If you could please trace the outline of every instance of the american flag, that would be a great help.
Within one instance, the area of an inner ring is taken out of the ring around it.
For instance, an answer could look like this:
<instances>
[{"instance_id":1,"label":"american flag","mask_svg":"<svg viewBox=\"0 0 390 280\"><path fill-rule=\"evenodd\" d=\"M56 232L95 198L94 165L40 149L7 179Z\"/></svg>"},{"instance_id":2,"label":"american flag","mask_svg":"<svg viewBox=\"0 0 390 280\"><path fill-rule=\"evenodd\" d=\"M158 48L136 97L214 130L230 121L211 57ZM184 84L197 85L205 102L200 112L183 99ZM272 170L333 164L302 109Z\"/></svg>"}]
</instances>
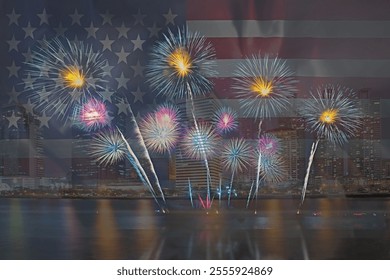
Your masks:
<instances>
[{"instance_id":1,"label":"american flag","mask_svg":"<svg viewBox=\"0 0 390 280\"><path fill-rule=\"evenodd\" d=\"M110 75L109 87L105 95L106 102L112 105L114 116L125 116L124 101L115 98L114 91L125 95L134 112L138 116L164 100L155 96L146 85L144 75L148 50L153 44L169 28L186 25L192 30L204 35L215 47L217 59L217 75L212 77L215 83L214 94L221 100L234 105L236 97L231 87L236 65L248 56L259 53L272 54L284 59L295 72L299 87L296 104L303 98L307 98L310 90L321 84L328 83L345 85L356 90L364 101L374 105L366 108L377 117L371 123L379 122L379 131L367 131L358 136L362 139L371 138L371 145L376 149L372 155L383 167L390 154L386 140L390 137L386 124L388 117L390 81L390 2L386 0L367 1L363 0L220 0L154 1L140 0L86 1L0 0L0 90L0 101L3 109L1 122L4 143L11 131L23 131L23 112L33 113L31 101L25 90L26 82L31 78L24 72L24 63L32 59L32 47L36 41L49 40L58 35L92 44L95 50L104 52L108 62L107 68ZM50 157L67 157L71 156L70 147L60 138L70 138L50 117L43 114L35 116L44 138L58 142L47 141L46 151ZM286 119L297 117L294 111L282 115ZM9 109L14 105L21 106L24 110ZM16 138L23 138L24 133L14 133ZM372 109L377 100L381 101L377 109ZM277 126L283 121L277 121L273 126Z\"/></svg>"}]
</instances>

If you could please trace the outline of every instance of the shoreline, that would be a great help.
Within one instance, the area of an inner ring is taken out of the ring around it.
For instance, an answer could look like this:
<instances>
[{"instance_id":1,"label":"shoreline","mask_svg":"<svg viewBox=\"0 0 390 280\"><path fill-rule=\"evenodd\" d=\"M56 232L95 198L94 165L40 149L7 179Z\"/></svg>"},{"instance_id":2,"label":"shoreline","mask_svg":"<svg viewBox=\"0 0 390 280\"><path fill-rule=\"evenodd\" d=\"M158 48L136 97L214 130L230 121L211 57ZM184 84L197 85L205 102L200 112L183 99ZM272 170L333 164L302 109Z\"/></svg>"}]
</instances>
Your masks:
<instances>
[{"instance_id":1,"label":"shoreline","mask_svg":"<svg viewBox=\"0 0 390 280\"><path fill-rule=\"evenodd\" d=\"M122 196L96 195L92 196L88 195L82 196L84 195L4 195L0 194L0 199L13 199L11 198L20 199L78 199L82 200L99 199L131 200L154 199L153 197L147 196L138 197L130 196ZM378 194L357 194L318 194L306 195L306 199L336 198L390 198L390 193ZM298 194L294 195L270 194L260 194L258 197L259 200L266 199L299 199L302 197ZM187 200L190 198L183 196L166 196L166 200ZM242 197L240 198L234 198L234 200L247 200L247 197ZM220 199L223 201L227 200L227 198Z\"/></svg>"}]
</instances>

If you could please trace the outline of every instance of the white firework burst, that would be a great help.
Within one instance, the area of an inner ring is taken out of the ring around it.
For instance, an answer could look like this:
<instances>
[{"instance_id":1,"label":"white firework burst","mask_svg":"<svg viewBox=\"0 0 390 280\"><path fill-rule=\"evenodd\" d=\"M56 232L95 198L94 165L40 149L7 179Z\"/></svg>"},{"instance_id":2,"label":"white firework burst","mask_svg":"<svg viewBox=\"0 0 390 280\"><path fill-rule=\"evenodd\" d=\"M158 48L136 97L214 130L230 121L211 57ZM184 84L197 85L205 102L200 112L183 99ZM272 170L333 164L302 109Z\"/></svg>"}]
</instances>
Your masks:
<instances>
[{"instance_id":1,"label":"white firework burst","mask_svg":"<svg viewBox=\"0 0 390 280\"><path fill-rule=\"evenodd\" d=\"M35 109L42 113L44 112L62 119L72 111L75 105L79 105L91 98L100 98L106 84L104 68L107 62L101 52L96 52L92 49L92 45L85 44L82 42L72 42L65 38L56 38L51 41L45 41L42 46L33 51L32 62L27 64L28 72L27 74L31 76L30 82L26 83L26 90L32 94L32 99L35 105Z\"/></svg>"},{"instance_id":2,"label":"white firework burst","mask_svg":"<svg viewBox=\"0 0 390 280\"><path fill-rule=\"evenodd\" d=\"M122 160L126 158L127 152L126 144L119 132L116 130L108 130L101 132L97 133L94 137L91 144L91 155L96 158L98 163L104 165L110 165Z\"/></svg>"},{"instance_id":3,"label":"white firework burst","mask_svg":"<svg viewBox=\"0 0 390 280\"><path fill-rule=\"evenodd\" d=\"M291 99L297 91L296 86L297 81L293 78L293 73L287 65L285 61L278 58L270 58L268 54L263 57L254 54L251 58L247 58L243 63L239 64L235 74L237 76L234 80L233 88L240 99L241 107L246 116L262 119L271 117L288 108Z\"/></svg>"},{"instance_id":4,"label":"white firework burst","mask_svg":"<svg viewBox=\"0 0 390 280\"><path fill-rule=\"evenodd\" d=\"M165 95L171 98L186 98L190 96L202 95L209 92L212 88L213 84L208 77L215 74L215 51L211 44L206 42L206 39L198 33L192 33L186 28L180 29L178 28L176 34L170 29L164 36L164 40L158 41L150 53L150 62L146 70L146 77L152 89L159 94Z\"/></svg>"}]
</instances>

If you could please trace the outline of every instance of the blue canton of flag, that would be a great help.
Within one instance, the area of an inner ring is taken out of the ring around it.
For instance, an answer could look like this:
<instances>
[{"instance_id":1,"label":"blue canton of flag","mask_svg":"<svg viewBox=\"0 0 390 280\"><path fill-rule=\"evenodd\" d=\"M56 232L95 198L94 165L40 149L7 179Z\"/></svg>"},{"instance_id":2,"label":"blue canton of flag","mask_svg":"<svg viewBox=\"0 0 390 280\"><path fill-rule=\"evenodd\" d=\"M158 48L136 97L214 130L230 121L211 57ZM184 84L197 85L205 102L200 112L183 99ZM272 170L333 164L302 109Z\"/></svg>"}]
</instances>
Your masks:
<instances>
[{"instance_id":1,"label":"blue canton of flag","mask_svg":"<svg viewBox=\"0 0 390 280\"><path fill-rule=\"evenodd\" d=\"M136 116L141 115L162 100L151 93L144 81L144 71L148 58L148 50L167 28L175 28L184 24L184 4L180 1L123 1L117 0L108 2L82 1L51 2L34 0L23 0L19 1L0 1L0 15L1 25L7 27L0 32L0 58L4 66L0 68L1 107L17 105L30 115L35 113L41 129L50 129L54 126L54 119L45 112L35 112L32 96L37 89L32 86L37 78L28 73L26 63L31 63L34 56L34 47L45 41L49 41L59 36L65 37L70 41L79 41L91 46L95 52L102 52L107 60L104 71L108 80L106 88L101 94L103 99L112 111L113 116L127 114L125 102L130 103ZM11 110L5 117L4 121L9 128L21 128L23 122L21 112Z\"/></svg>"},{"instance_id":2,"label":"blue canton of flag","mask_svg":"<svg viewBox=\"0 0 390 280\"><path fill-rule=\"evenodd\" d=\"M0 154L7 166L0 175L58 176L62 177L77 165L77 158L89 158L89 154L82 154L75 150L75 132L70 127L69 112L59 112L64 119L60 120L49 110L38 110L35 96L50 96L46 86L37 87L40 77L32 74L29 70L29 64L34 63L37 49L59 38L65 38L71 42L81 42L85 46L91 47L94 53L101 53L106 61L103 68L107 82L99 93L100 97L107 107L113 125L124 126L129 116L128 103L137 119L152 110L156 105L164 101L164 97L156 97L146 85L144 73L148 60L148 52L156 40L162 38L162 34L168 30L182 27L185 23L185 3L181 1L128 1L124 0L104 1L86 1L0 0L0 62L0 139L3 143L0 148ZM33 158L42 158L44 163L31 163ZM12 164L8 164L10 156L15 158ZM41 171L31 171L35 168L44 170L43 175ZM40 102L48 102L44 98ZM34 137L35 143L30 143Z\"/></svg>"}]
</instances>

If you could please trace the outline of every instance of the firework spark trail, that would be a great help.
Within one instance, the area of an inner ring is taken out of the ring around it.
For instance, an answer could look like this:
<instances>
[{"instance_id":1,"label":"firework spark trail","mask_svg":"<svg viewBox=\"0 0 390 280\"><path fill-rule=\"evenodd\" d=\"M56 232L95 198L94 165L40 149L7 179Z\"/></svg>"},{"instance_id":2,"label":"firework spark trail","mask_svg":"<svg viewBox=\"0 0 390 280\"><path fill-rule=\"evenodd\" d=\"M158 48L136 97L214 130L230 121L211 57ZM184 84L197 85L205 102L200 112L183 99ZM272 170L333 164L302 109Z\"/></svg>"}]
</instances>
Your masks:
<instances>
[{"instance_id":1,"label":"firework spark trail","mask_svg":"<svg viewBox=\"0 0 390 280\"><path fill-rule=\"evenodd\" d=\"M156 202L160 207L162 210L162 208L157 199L157 196L155 192L151 183L150 182L148 177L146 173L135 154L131 148L128 142L118 127L117 129L118 131L127 148L130 162L132 163L135 168L136 171L141 179L148 187L152 195Z\"/></svg>"},{"instance_id":2,"label":"firework spark trail","mask_svg":"<svg viewBox=\"0 0 390 280\"><path fill-rule=\"evenodd\" d=\"M316 94L311 93L312 99L306 101L304 105L301 109L300 114L305 118L308 125L308 130L315 134L316 139L312 145L307 169L303 186L301 200L297 212L299 214L304 201L311 167L318 144L320 139L323 138L334 145L344 145L359 130L362 124L362 112L357 106L353 99L355 93L350 89L345 87L330 85L321 85L316 90Z\"/></svg>"},{"instance_id":3,"label":"firework spark trail","mask_svg":"<svg viewBox=\"0 0 390 280\"><path fill-rule=\"evenodd\" d=\"M251 186L248 196L246 206L247 209L249 206L250 199L252 192L254 184L254 182L253 180Z\"/></svg>"},{"instance_id":4,"label":"firework spark trail","mask_svg":"<svg viewBox=\"0 0 390 280\"><path fill-rule=\"evenodd\" d=\"M246 143L244 139L230 139L226 145L222 148L222 152L221 156L222 164L225 168L230 169L232 173L231 176L228 200L228 207L230 204L231 194L233 186L234 177L236 173L241 171L246 168L249 163L251 157L250 146Z\"/></svg>"},{"instance_id":5,"label":"firework spark trail","mask_svg":"<svg viewBox=\"0 0 390 280\"><path fill-rule=\"evenodd\" d=\"M188 184L189 192L190 200L192 208L194 208L193 200L192 187L190 179L188 177Z\"/></svg>"},{"instance_id":6,"label":"firework spark trail","mask_svg":"<svg viewBox=\"0 0 390 280\"><path fill-rule=\"evenodd\" d=\"M240 106L248 117L253 117L260 120L258 132L258 138L260 141L261 131L261 127L263 119L272 117L284 110L286 110L290 103L290 98L292 98L297 91L296 84L293 73L287 66L285 61L278 58L271 58L266 54L263 58L259 55L254 55L250 58L247 58L244 63L239 64L236 72L237 76L233 88L237 93L240 98ZM262 158L262 152L259 151L257 162L255 190L256 198L259 186Z\"/></svg>"},{"instance_id":7,"label":"firework spark trail","mask_svg":"<svg viewBox=\"0 0 390 280\"><path fill-rule=\"evenodd\" d=\"M210 199L211 193L210 187L211 183L211 175L207 158L206 152L203 146L201 149L206 170L207 198ZM195 128L197 133L200 134L199 126L198 125L195 115L195 109L192 91L190 86L189 83L187 83L188 95L190 99L191 103L191 112ZM203 141L199 141L201 142L200 145L204 145Z\"/></svg>"},{"instance_id":8,"label":"firework spark trail","mask_svg":"<svg viewBox=\"0 0 390 280\"><path fill-rule=\"evenodd\" d=\"M255 188L256 206L256 210L257 208L257 199L259 186L260 182L260 178L261 162L261 157L262 153L261 149L258 149L258 157L256 173L256 181ZM260 140L261 132L262 132L261 128L263 120L261 118L259 123L258 130L258 140Z\"/></svg>"},{"instance_id":9,"label":"firework spark trail","mask_svg":"<svg viewBox=\"0 0 390 280\"><path fill-rule=\"evenodd\" d=\"M304 180L304 184L302 189L301 200L300 204L297 211L297 214L299 214L305 198L305 195L307 187L309 176L315 153L317 149L319 141L319 139L318 139L314 142L313 142L310 153L309 160L307 168L306 173Z\"/></svg>"},{"instance_id":10,"label":"firework spark trail","mask_svg":"<svg viewBox=\"0 0 390 280\"><path fill-rule=\"evenodd\" d=\"M220 210L221 205L222 189L222 178L220 178L219 183L219 190L218 194L219 208Z\"/></svg>"},{"instance_id":11,"label":"firework spark trail","mask_svg":"<svg viewBox=\"0 0 390 280\"><path fill-rule=\"evenodd\" d=\"M150 52L151 62L147 68L146 72L146 76L151 87L154 90L159 94L163 94L173 98L189 98L191 103L191 113L197 133L201 133L200 132L194 111L194 103L193 99L195 95L203 95L211 90L213 84L208 77L213 74L217 74L214 70L215 66L215 51L211 44L206 42L205 38L201 36L197 33L191 34L186 27L182 29L178 28L176 36L170 29L164 36L164 40L157 42L155 46ZM203 158L206 168L207 196L210 200L210 192L211 178L208 161L205 154Z\"/></svg>"},{"instance_id":12,"label":"firework spark trail","mask_svg":"<svg viewBox=\"0 0 390 280\"><path fill-rule=\"evenodd\" d=\"M139 140L138 142L141 146L143 151L143 154L147 160L149 165L149 168L155 180L155 182L160 193L161 197L164 202L165 205L167 203L166 202L164 194L160 185L159 179L156 172L154 168L153 162L152 162L147 148L139 127L134 115L134 114L130 105L126 102L128 106L127 106L129 114L130 114L130 120L134 125L134 131ZM146 177L148 178L147 174Z\"/></svg>"},{"instance_id":13,"label":"firework spark trail","mask_svg":"<svg viewBox=\"0 0 390 280\"><path fill-rule=\"evenodd\" d=\"M211 126L206 125L202 123L203 124L198 124L188 131L187 135L184 140L183 145L185 147L185 151L188 157L203 161L205 165L206 169L207 196L209 200L211 197L211 190L210 186L211 178L210 171L208 163L208 158L210 158L216 154L217 136Z\"/></svg>"}]
</instances>

